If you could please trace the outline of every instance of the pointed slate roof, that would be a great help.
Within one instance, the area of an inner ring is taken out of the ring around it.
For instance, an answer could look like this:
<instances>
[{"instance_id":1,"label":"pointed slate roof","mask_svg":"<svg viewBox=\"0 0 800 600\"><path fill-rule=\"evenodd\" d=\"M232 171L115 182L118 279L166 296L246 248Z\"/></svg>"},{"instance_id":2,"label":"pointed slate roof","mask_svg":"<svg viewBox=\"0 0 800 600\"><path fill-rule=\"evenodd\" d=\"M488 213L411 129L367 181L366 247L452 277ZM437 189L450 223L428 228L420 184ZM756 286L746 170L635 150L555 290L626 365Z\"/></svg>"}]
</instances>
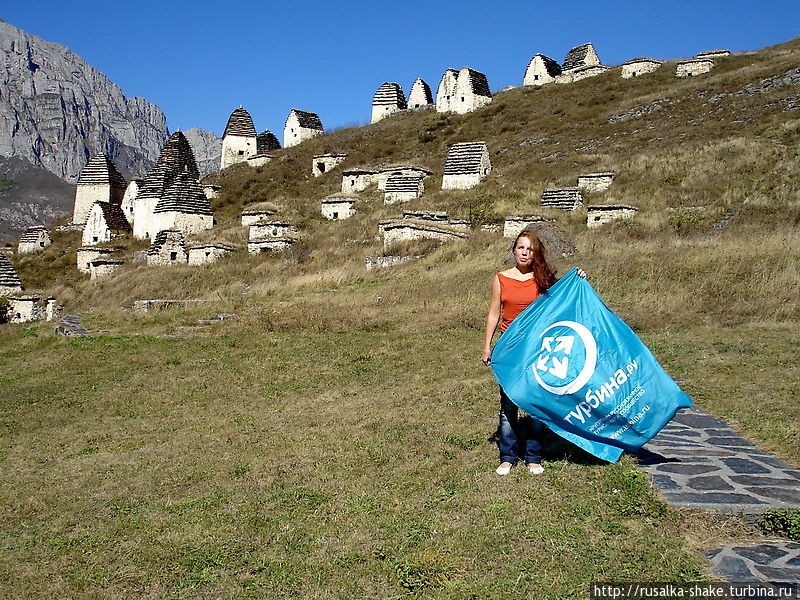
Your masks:
<instances>
[{"instance_id":1,"label":"pointed slate roof","mask_svg":"<svg viewBox=\"0 0 800 600\"><path fill-rule=\"evenodd\" d=\"M182 233L177 230L163 230L158 232L147 252L148 255L157 255L168 241L176 241L185 251L185 239Z\"/></svg>"},{"instance_id":2,"label":"pointed slate roof","mask_svg":"<svg viewBox=\"0 0 800 600\"><path fill-rule=\"evenodd\" d=\"M199 174L194 155L186 137L179 131L170 136L157 159L156 164L146 176L140 187L137 198L160 198L166 190L173 182L178 175L184 173L199 180Z\"/></svg>"},{"instance_id":3,"label":"pointed slate roof","mask_svg":"<svg viewBox=\"0 0 800 600\"><path fill-rule=\"evenodd\" d=\"M589 52L593 47L591 43L586 43L579 46L572 48L567 55L561 69L565 71L579 67L586 66L585 61Z\"/></svg>"},{"instance_id":4,"label":"pointed slate roof","mask_svg":"<svg viewBox=\"0 0 800 600\"><path fill-rule=\"evenodd\" d=\"M174 180L170 186L166 189L156 205L153 212L157 213L174 211L189 214L213 215L213 212L202 188L196 178L191 177L188 173L181 173Z\"/></svg>"},{"instance_id":5,"label":"pointed slate roof","mask_svg":"<svg viewBox=\"0 0 800 600\"><path fill-rule=\"evenodd\" d=\"M280 149L281 145L276 136L268 130L266 130L256 137L257 154L263 154L273 150Z\"/></svg>"},{"instance_id":6,"label":"pointed slate roof","mask_svg":"<svg viewBox=\"0 0 800 600\"><path fill-rule=\"evenodd\" d=\"M109 185L113 188L123 189L127 186L125 180L117 170L113 162L104 154L98 154L93 156L81 172L77 184L80 185Z\"/></svg>"},{"instance_id":7,"label":"pointed slate roof","mask_svg":"<svg viewBox=\"0 0 800 600\"><path fill-rule=\"evenodd\" d=\"M402 109L406 108L406 102L402 88L395 82L386 82L381 85L376 92L373 98L372 105L375 106L382 106L387 105L396 106Z\"/></svg>"},{"instance_id":8,"label":"pointed slate roof","mask_svg":"<svg viewBox=\"0 0 800 600\"><path fill-rule=\"evenodd\" d=\"M49 234L47 230L44 226L38 225L28 227L25 231L21 236L19 240L20 243L37 243L41 234L44 233L48 239L50 238Z\"/></svg>"},{"instance_id":9,"label":"pointed slate roof","mask_svg":"<svg viewBox=\"0 0 800 600\"><path fill-rule=\"evenodd\" d=\"M295 109L291 109L288 119L294 113L297 117L300 127L323 131L323 125L318 115L312 112Z\"/></svg>"},{"instance_id":10,"label":"pointed slate roof","mask_svg":"<svg viewBox=\"0 0 800 600\"><path fill-rule=\"evenodd\" d=\"M229 118L224 132L223 137L230 135L252 137L256 137L256 131L250 114L241 106L232 112Z\"/></svg>"},{"instance_id":11,"label":"pointed slate roof","mask_svg":"<svg viewBox=\"0 0 800 600\"><path fill-rule=\"evenodd\" d=\"M386 183L385 190L386 193L402 192L410 192L419 193L422 177L402 176L393 175L388 178Z\"/></svg>"},{"instance_id":12,"label":"pointed slate roof","mask_svg":"<svg viewBox=\"0 0 800 600\"><path fill-rule=\"evenodd\" d=\"M469 76L472 92L477 95L491 97L488 81L485 74L482 73L468 67L463 67L462 72L466 71Z\"/></svg>"},{"instance_id":13,"label":"pointed slate roof","mask_svg":"<svg viewBox=\"0 0 800 600\"><path fill-rule=\"evenodd\" d=\"M22 285L21 281L13 266L5 255L5 254L0 253L0 286L7 287L21 287Z\"/></svg>"},{"instance_id":14,"label":"pointed slate roof","mask_svg":"<svg viewBox=\"0 0 800 600\"><path fill-rule=\"evenodd\" d=\"M108 228L113 231L131 231L131 227L125 216L124 212L119 205L107 202L98 202L93 203L101 207L103 218Z\"/></svg>"},{"instance_id":15,"label":"pointed slate roof","mask_svg":"<svg viewBox=\"0 0 800 600\"><path fill-rule=\"evenodd\" d=\"M537 53L532 59L531 64L537 57L541 59L544 65L547 72L550 76L554 77L562 73L562 69L558 62L551 58L541 53Z\"/></svg>"},{"instance_id":16,"label":"pointed slate roof","mask_svg":"<svg viewBox=\"0 0 800 600\"><path fill-rule=\"evenodd\" d=\"M480 141L478 142L464 142L455 144L450 146L444 168L443 175L449 175L474 174L480 173L481 160L484 152L487 152L486 142Z\"/></svg>"},{"instance_id":17,"label":"pointed slate roof","mask_svg":"<svg viewBox=\"0 0 800 600\"><path fill-rule=\"evenodd\" d=\"M412 98L416 98L421 96L422 100L419 104L433 104L433 99L431 89L427 83L420 78L417 78L412 85L408 99L408 104L412 103Z\"/></svg>"}]
</instances>

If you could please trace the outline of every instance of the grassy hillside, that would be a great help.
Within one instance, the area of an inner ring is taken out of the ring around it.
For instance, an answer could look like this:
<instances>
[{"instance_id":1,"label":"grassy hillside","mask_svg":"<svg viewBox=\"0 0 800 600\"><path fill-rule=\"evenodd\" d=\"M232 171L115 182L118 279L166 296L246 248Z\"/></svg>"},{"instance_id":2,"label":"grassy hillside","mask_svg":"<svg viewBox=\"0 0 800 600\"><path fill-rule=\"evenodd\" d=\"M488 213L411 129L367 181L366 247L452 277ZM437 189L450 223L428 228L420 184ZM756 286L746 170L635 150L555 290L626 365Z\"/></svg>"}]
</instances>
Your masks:
<instances>
[{"instance_id":1,"label":"grassy hillside","mask_svg":"<svg viewBox=\"0 0 800 600\"><path fill-rule=\"evenodd\" d=\"M490 106L465 116L421 112L396 116L366 127L343 129L280 152L265 168L233 167L215 178L224 191L214 205L218 226L198 238L245 244L239 212L253 203L272 202L304 231L302 243L284 255L251 257L242 251L212 266L150 268L130 264L107 279L88 282L73 265L77 234L62 234L42 253L12 259L27 287L47 289L105 335L73 340L53 337L51 325L0 326L2 468L0 577L15 584L0 597L161 598L585 598L590 580L695 580L709 577L697 552L731 540L761 539L740 521L668 509L630 459L606 466L551 436L546 442L546 473L535 479L517 469L505 480L494 475L497 386L479 360L490 276L503 265L508 241L484 232L442 247L411 243L390 253L426 253L423 259L392 269L366 273L363 257L383 253L376 223L407 208L445 210L452 216L491 221L510 213L554 216L576 241L576 256L555 259L561 273L578 263L611 308L627 320L694 400L791 464L800 465L798 281L800 269L800 119L797 70L800 44L797 40L758 52L721 59L711 74L679 81L670 62L652 75L621 81L618 70L569 85L499 92ZM351 154L342 168L412 162L435 171L423 199L386 208L375 191L363 194L355 218L331 223L321 217L319 200L340 189L340 168L313 179L310 157L329 150ZM538 196L547 187L573 185L578 174L603 170L618 173L609 192L589 196L588 203L620 202L641 208L635 220L586 231L584 210L569 214L540 210ZM494 170L483 184L466 192L439 190L447 145L481 139L489 144ZM128 307L141 298L195 298L209 301L197 308L136 315ZM214 325L197 322L218 311L236 315ZM142 242L122 240L123 255L147 247ZM721 233L710 226L733 214Z\"/></svg>"}]
</instances>

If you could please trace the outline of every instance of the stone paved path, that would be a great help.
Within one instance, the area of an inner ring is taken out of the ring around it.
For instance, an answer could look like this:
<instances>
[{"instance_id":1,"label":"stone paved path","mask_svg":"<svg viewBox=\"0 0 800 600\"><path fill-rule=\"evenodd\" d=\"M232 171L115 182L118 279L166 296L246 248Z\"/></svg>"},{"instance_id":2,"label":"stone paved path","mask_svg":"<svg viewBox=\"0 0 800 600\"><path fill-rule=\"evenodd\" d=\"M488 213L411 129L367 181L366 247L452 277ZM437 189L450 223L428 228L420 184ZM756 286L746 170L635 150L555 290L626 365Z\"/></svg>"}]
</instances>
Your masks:
<instances>
[{"instance_id":1,"label":"stone paved path","mask_svg":"<svg viewBox=\"0 0 800 600\"><path fill-rule=\"evenodd\" d=\"M58 335L67 336L85 336L90 334L82 325L80 321L80 315L76 315L68 315L64 317L55 329L55 333Z\"/></svg>"},{"instance_id":2,"label":"stone paved path","mask_svg":"<svg viewBox=\"0 0 800 600\"><path fill-rule=\"evenodd\" d=\"M653 482L671 505L723 513L760 514L772 508L800 508L800 470L794 469L775 457L759 449L736 433L723 421L694 407L682 411L654 438L645 446L638 456L640 464L650 476Z\"/></svg>"},{"instance_id":3,"label":"stone paved path","mask_svg":"<svg viewBox=\"0 0 800 600\"><path fill-rule=\"evenodd\" d=\"M745 515L757 515L774 508L800 508L800 472L768 453L758 449L750 442L734 432L727 423L695 407L682 411L638 453L639 463L670 505L722 513L737 513ZM702 554L711 561L713 573L727 582L791 583L796 585L800 580L800 544L786 541L744 545L730 545Z\"/></svg>"},{"instance_id":4,"label":"stone paved path","mask_svg":"<svg viewBox=\"0 0 800 600\"><path fill-rule=\"evenodd\" d=\"M702 554L712 563L714 573L727 582L762 582L798 584L800 580L800 544L791 542L772 542L752 545L729 545L719 549L710 551Z\"/></svg>"}]
</instances>

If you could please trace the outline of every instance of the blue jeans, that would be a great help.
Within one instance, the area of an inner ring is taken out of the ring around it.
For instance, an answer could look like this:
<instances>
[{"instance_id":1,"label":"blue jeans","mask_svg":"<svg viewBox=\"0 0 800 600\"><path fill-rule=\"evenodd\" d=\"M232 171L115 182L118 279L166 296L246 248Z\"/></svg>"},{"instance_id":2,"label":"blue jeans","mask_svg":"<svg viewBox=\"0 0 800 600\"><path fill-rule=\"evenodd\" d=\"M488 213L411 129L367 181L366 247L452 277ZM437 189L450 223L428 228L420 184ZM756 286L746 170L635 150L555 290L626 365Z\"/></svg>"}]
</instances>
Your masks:
<instances>
[{"instance_id":1,"label":"blue jeans","mask_svg":"<svg viewBox=\"0 0 800 600\"><path fill-rule=\"evenodd\" d=\"M519 458L523 458L526 463L540 463L541 459L540 452L542 448L538 438L541 434L542 424L538 420L526 415L522 417L518 417L518 408L506 395L501 388L500 393L501 398L499 418L498 437L498 444L500 455L500 462L516 463ZM520 449L520 440L525 447Z\"/></svg>"}]
</instances>

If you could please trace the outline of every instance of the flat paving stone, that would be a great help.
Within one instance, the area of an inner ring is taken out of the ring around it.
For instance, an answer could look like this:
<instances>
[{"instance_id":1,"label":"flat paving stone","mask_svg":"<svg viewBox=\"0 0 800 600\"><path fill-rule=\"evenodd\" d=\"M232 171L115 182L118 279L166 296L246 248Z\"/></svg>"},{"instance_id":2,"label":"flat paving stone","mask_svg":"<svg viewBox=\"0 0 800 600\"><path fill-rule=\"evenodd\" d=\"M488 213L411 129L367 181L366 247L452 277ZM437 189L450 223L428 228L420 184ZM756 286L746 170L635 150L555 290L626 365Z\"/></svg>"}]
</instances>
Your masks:
<instances>
[{"instance_id":1,"label":"flat paving stone","mask_svg":"<svg viewBox=\"0 0 800 600\"><path fill-rule=\"evenodd\" d=\"M695 407L680 411L673 420L637 454L640 467L646 471L669 504L721 513L737 513L757 515L774 508L800 508L800 480L797 476L798 471L777 458L754 447L752 443L739 435L724 421Z\"/></svg>"},{"instance_id":2,"label":"flat paving stone","mask_svg":"<svg viewBox=\"0 0 800 600\"><path fill-rule=\"evenodd\" d=\"M771 542L749 545L729 545L702 554L711 562L713 573L728 582L757 582L780 583L797 585L800 580L800 544L792 542Z\"/></svg>"}]
</instances>

